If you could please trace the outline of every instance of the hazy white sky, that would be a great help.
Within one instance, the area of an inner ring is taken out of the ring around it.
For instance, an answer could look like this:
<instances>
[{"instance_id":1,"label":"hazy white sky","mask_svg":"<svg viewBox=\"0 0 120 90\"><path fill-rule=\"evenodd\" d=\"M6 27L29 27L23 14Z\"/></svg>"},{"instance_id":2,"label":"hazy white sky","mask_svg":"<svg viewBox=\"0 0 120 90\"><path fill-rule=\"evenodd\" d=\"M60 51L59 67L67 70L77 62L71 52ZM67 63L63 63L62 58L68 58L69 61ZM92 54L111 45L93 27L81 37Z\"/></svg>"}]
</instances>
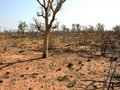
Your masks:
<instances>
[{"instance_id":1,"label":"hazy white sky","mask_svg":"<svg viewBox=\"0 0 120 90\"><path fill-rule=\"evenodd\" d=\"M106 27L104 28L109 29L116 25L120 25L120 11L119 13L120 5L120 0L67 0L63 5L62 10L57 13L56 18L60 21L61 21L60 25L65 24L70 30L73 23L77 24L78 23L83 26L86 26L91 25L96 26L97 23L103 23ZM31 22L33 22L32 18L35 17L37 17L36 12L37 11L39 10L39 6L40 6L37 2L37 0L0 0L0 22L1 30L8 29L6 30L13 29L18 29L18 23L21 19L21 21L26 21L29 26L30 21Z\"/></svg>"}]
</instances>

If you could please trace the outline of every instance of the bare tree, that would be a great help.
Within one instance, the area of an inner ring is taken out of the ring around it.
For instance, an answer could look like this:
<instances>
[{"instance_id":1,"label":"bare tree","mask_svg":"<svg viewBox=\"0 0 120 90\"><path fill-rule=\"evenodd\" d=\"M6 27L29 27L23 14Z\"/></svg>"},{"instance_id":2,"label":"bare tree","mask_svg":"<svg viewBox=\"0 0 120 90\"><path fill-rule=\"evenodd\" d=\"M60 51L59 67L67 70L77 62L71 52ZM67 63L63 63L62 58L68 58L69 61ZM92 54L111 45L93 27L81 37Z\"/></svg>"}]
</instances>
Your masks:
<instances>
[{"instance_id":1,"label":"bare tree","mask_svg":"<svg viewBox=\"0 0 120 90\"><path fill-rule=\"evenodd\" d=\"M80 34L81 30L81 25L80 24L76 24L76 27L79 34Z\"/></svg>"},{"instance_id":2,"label":"bare tree","mask_svg":"<svg viewBox=\"0 0 120 90\"><path fill-rule=\"evenodd\" d=\"M49 33L51 28L56 28L58 25L57 24L53 27L52 25L55 19L55 17L57 13L57 12L61 10L62 4L67 0L43 0L43 3L42 0L38 0L36 1L40 4L41 8L41 13L40 15L37 11L37 16L42 17L45 19L45 30L42 30L41 28L41 24L38 24L37 20L35 18L34 20L36 24L36 28L37 27L39 31L43 32L44 36L44 40L43 51L43 56L41 57L46 58L48 57L48 45ZM50 16L51 16L51 20L49 21Z\"/></svg>"}]
</instances>

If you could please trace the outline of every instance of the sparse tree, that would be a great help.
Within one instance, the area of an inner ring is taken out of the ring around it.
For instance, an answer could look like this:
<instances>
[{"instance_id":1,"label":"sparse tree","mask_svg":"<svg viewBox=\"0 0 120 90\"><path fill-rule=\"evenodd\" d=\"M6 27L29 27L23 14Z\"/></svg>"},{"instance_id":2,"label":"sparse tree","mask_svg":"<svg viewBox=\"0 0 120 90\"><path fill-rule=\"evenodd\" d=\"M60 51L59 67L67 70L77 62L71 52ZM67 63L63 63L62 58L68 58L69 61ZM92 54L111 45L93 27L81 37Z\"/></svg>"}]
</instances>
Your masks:
<instances>
[{"instance_id":1,"label":"sparse tree","mask_svg":"<svg viewBox=\"0 0 120 90\"><path fill-rule=\"evenodd\" d=\"M89 26L88 30L89 28L89 32L94 32L95 28L94 30L94 26L90 25Z\"/></svg>"},{"instance_id":2,"label":"sparse tree","mask_svg":"<svg viewBox=\"0 0 120 90\"><path fill-rule=\"evenodd\" d=\"M98 32L103 31L104 31L104 26L105 28L104 24L98 23L96 26Z\"/></svg>"},{"instance_id":3,"label":"sparse tree","mask_svg":"<svg viewBox=\"0 0 120 90\"><path fill-rule=\"evenodd\" d=\"M80 34L81 30L81 28L80 24L76 24L76 27L79 34Z\"/></svg>"},{"instance_id":4,"label":"sparse tree","mask_svg":"<svg viewBox=\"0 0 120 90\"><path fill-rule=\"evenodd\" d=\"M91 36L92 36L92 32L93 33L95 29L94 26L90 25L89 24L89 29L88 27L90 34L91 32Z\"/></svg>"},{"instance_id":5,"label":"sparse tree","mask_svg":"<svg viewBox=\"0 0 120 90\"><path fill-rule=\"evenodd\" d=\"M27 26L26 22L24 21L25 22L19 21L18 27L21 31L23 36L24 32L24 31Z\"/></svg>"},{"instance_id":6,"label":"sparse tree","mask_svg":"<svg viewBox=\"0 0 120 90\"><path fill-rule=\"evenodd\" d=\"M113 27L113 30L118 31L120 31L120 25L117 25Z\"/></svg>"},{"instance_id":7,"label":"sparse tree","mask_svg":"<svg viewBox=\"0 0 120 90\"><path fill-rule=\"evenodd\" d=\"M67 26L63 24L61 27L62 30L65 35L65 33L66 27Z\"/></svg>"},{"instance_id":8,"label":"sparse tree","mask_svg":"<svg viewBox=\"0 0 120 90\"><path fill-rule=\"evenodd\" d=\"M66 28L67 33L68 33L70 29L68 28Z\"/></svg>"},{"instance_id":9,"label":"sparse tree","mask_svg":"<svg viewBox=\"0 0 120 90\"><path fill-rule=\"evenodd\" d=\"M75 26L77 25L73 24L72 25L72 30L70 31L75 32L76 28Z\"/></svg>"},{"instance_id":10,"label":"sparse tree","mask_svg":"<svg viewBox=\"0 0 120 90\"><path fill-rule=\"evenodd\" d=\"M34 20L36 24L37 29L42 32L43 32L44 40L43 49L43 53L42 57L45 58L49 57L48 56L48 45L49 33L52 27L54 29L58 26L58 22L54 27L52 25L55 19L55 17L57 13L57 12L61 10L62 4L67 0L43 0L43 3L42 0L38 0L36 1L40 4L41 8L41 13L38 13L37 11L37 16L42 17L45 19L45 30L42 30L41 25L42 24L38 24L38 22L34 17ZM50 17L51 19L49 22Z\"/></svg>"}]
</instances>

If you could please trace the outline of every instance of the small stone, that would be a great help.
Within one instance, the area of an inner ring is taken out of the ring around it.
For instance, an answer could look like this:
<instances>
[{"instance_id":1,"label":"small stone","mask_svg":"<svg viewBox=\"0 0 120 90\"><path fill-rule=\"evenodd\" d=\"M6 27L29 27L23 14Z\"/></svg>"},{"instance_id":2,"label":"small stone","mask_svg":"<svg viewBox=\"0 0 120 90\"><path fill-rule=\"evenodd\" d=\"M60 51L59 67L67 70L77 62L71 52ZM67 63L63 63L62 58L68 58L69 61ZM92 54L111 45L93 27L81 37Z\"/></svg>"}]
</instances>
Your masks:
<instances>
[{"instance_id":1,"label":"small stone","mask_svg":"<svg viewBox=\"0 0 120 90\"><path fill-rule=\"evenodd\" d=\"M40 87L43 88L43 86Z\"/></svg>"},{"instance_id":2,"label":"small stone","mask_svg":"<svg viewBox=\"0 0 120 90\"><path fill-rule=\"evenodd\" d=\"M32 90L32 88L29 88L29 90Z\"/></svg>"},{"instance_id":3,"label":"small stone","mask_svg":"<svg viewBox=\"0 0 120 90\"><path fill-rule=\"evenodd\" d=\"M28 78L26 77L22 79L24 79L24 80Z\"/></svg>"},{"instance_id":4,"label":"small stone","mask_svg":"<svg viewBox=\"0 0 120 90\"><path fill-rule=\"evenodd\" d=\"M84 66L84 64L81 65Z\"/></svg>"},{"instance_id":5,"label":"small stone","mask_svg":"<svg viewBox=\"0 0 120 90\"><path fill-rule=\"evenodd\" d=\"M2 81L4 80L0 80L0 83L4 82Z\"/></svg>"},{"instance_id":6,"label":"small stone","mask_svg":"<svg viewBox=\"0 0 120 90\"><path fill-rule=\"evenodd\" d=\"M6 76L7 75L11 72L6 72Z\"/></svg>"},{"instance_id":7,"label":"small stone","mask_svg":"<svg viewBox=\"0 0 120 90\"><path fill-rule=\"evenodd\" d=\"M43 78L46 78L44 75Z\"/></svg>"},{"instance_id":8,"label":"small stone","mask_svg":"<svg viewBox=\"0 0 120 90\"><path fill-rule=\"evenodd\" d=\"M90 59L89 58L87 62L90 62L92 60Z\"/></svg>"},{"instance_id":9,"label":"small stone","mask_svg":"<svg viewBox=\"0 0 120 90\"><path fill-rule=\"evenodd\" d=\"M36 78L36 76L32 76L32 78Z\"/></svg>"},{"instance_id":10,"label":"small stone","mask_svg":"<svg viewBox=\"0 0 120 90\"><path fill-rule=\"evenodd\" d=\"M86 75L83 73L81 74L79 75Z\"/></svg>"},{"instance_id":11,"label":"small stone","mask_svg":"<svg viewBox=\"0 0 120 90\"><path fill-rule=\"evenodd\" d=\"M21 50L21 51L18 52L20 53L25 52L23 51L25 50Z\"/></svg>"},{"instance_id":12,"label":"small stone","mask_svg":"<svg viewBox=\"0 0 120 90\"><path fill-rule=\"evenodd\" d=\"M91 74L91 72L88 72L88 74Z\"/></svg>"},{"instance_id":13,"label":"small stone","mask_svg":"<svg viewBox=\"0 0 120 90\"><path fill-rule=\"evenodd\" d=\"M26 68L27 71L29 68Z\"/></svg>"},{"instance_id":14,"label":"small stone","mask_svg":"<svg viewBox=\"0 0 120 90\"><path fill-rule=\"evenodd\" d=\"M61 69L60 67L57 71L56 69L56 72L61 70Z\"/></svg>"},{"instance_id":15,"label":"small stone","mask_svg":"<svg viewBox=\"0 0 120 90\"><path fill-rule=\"evenodd\" d=\"M93 71L90 72L93 73Z\"/></svg>"},{"instance_id":16,"label":"small stone","mask_svg":"<svg viewBox=\"0 0 120 90\"><path fill-rule=\"evenodd\" d=\"M79 61L79 64L81 64L81 61Z\"/></svg>"},{"instance_id":17,"label":"small stone","mask_svg":"<svg viewBox=\"0 0 120 90\"><path fill-rule=\"evenodd\" d=\"M70 68L74 65L70 63L69 63L68 66L68 68Z\"/></svg>"},{"instance_id":18,"label":"small stone","mask_svg":"<svg viewBox=\"0 0 120 90\"><path fill-rule=\"evenodd\" d=\"M93 87L97 88L97 85L93 85Z\"/></svg>"},{"instance_id":19,"label":"small stone","mask_svg":"<svg viewBox=\"0 0 120 90\"><path fill-rule=\"evenodd\" d=\"M21 77L24 77L24 75L21 75Z\"/></svg>"},{"instance_id":20,"label":"small stone","mask_svg":"<svg viewBox=\"0 0 120 90\"><path fill-rule=\"evenodd\" d=\"M103 71L106 72L106 70Z\"/></svg>"},{"instance_id":21,"label":"small stone","mask_svg":"<svg viewBox=\"0 0 120 90\"><path fill-rule=\"evenodd\" d=\"M34 73L31 75L38 75L38 73Z\"/></svg>"}]
</instances>

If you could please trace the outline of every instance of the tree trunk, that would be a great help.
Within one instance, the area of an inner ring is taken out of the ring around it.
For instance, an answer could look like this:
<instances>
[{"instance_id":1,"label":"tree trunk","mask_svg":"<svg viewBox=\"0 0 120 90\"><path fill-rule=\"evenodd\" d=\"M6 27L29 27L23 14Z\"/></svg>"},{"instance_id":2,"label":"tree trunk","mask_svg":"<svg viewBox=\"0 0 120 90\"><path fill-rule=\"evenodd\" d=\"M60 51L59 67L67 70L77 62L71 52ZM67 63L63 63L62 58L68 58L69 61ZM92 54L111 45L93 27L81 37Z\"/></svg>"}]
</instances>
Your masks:
<instances>
[{"instance_id":1,"label":"tree trunk","mask_svg":"<svg viewBox=\"0 0 120 90\"><path fill-rule=\"evenodd\" d=\"M44 34L44 39L43 50L43 54L42 58L47 58L48 56L48 46L49 34Z\"/></svg>"}]
</instances>

